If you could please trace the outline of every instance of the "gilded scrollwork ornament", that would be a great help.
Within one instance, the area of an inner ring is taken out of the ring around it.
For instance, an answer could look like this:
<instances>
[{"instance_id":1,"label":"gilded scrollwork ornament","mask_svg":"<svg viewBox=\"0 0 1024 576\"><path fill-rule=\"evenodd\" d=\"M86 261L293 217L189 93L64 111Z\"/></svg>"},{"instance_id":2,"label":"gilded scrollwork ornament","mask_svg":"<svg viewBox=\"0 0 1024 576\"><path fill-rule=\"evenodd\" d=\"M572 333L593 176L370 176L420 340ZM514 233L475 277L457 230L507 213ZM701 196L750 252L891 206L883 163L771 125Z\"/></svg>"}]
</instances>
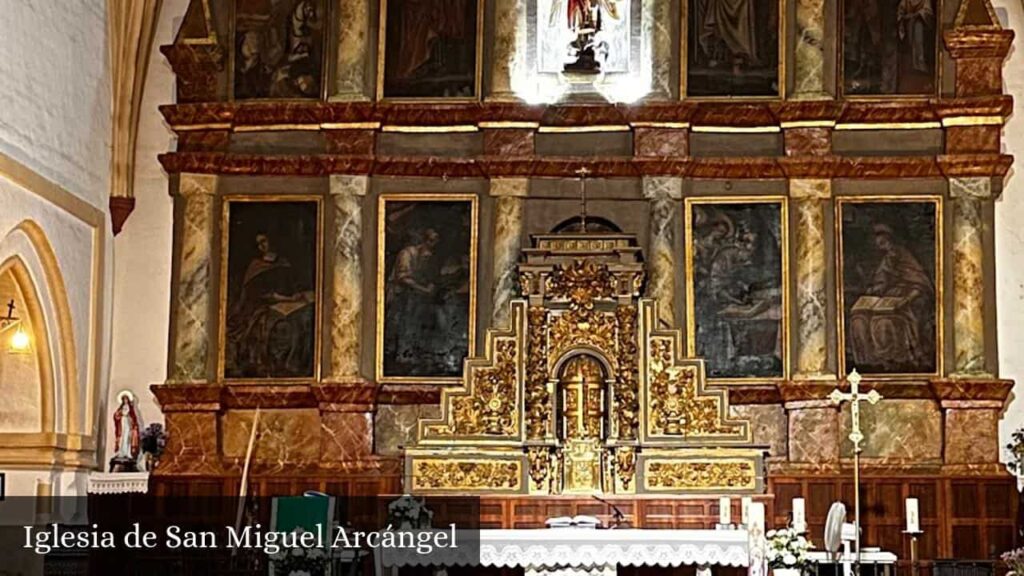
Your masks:
<instances>
[{"instance_id":1,"label":"gilded scrollwork ornament","mask_svg":"<svg viewBox=\"0 0 1024 576\"><path fill-rule=\"evenodd\" d=\"M631 304L617 307L616 314L618 329L618 369L615 382L615 397L618 425L618 437L622 439L636 439L638 432L639 403L638 398L638 381L639 361L637 331L637 308Z\"/></svg>"},{"instance_id":2,"label":"gilded scrollwork ornament","mask_svg":"<svg viewBox=\"0 0 1024 576\"><path fill-rule=\"evenodd\" d=\"M656 337L651 339L651 351L648 368L649 387L649 428L652 436L678 436L693 438L739 434L743 431L740 426L727 424L723 420L721 400L715 396L701 396L698 390L699 369L696 365L676 367L671 338Z\"/></svg>"},{"instance_id":3,"label":"gilded scrollwork ornament","mask_svg":"<svg viewBox=\"0 0 1024 576\"><path fill-rule=\"evenodd\" d=\"M450 459L423 459L414 461L413 472L414 486L416 490L453 490L515 491L521 487L521 466L519 461L473 461Z\"/></svg>"},{"instance_id":4,"label":"gilded scrollwork ornament","mask_svg":"<svg viewBox=\"0 0 1024 576\"><path fill-rule=\"evenodd\" d=\"M634 447L628 446L620 446L615 449L615 469L619 484L623 490L629 491L636 474L636 451Z\"/></svg>"},{"instance_id":5,"label":"gilded scrollwork ornament","mask_svg":"<svg viewBox=\"0 0 1024 576\"><path fill-rule=\"evenodd\" d=\"M658 491L696 489L708 491L713 490L734 490L753 489L756 485L756 470L753 461L686 461L657 460L645 462L644 481L647 489Z\"/></svg>"},{"instance_id":6,"label":"gilded scrollwork ornament","mask_svg":"<svg viewBox=\"0 0 1024 576\"><path fill-rule=\"evenodd\" d=\"M526 425L528 438L536 440L550 436L551 399L547 384L548 380L547 338L546 329L548 310L539 306L534 306L529 308L528 317L529 335L526 371Z\"/></svg>"},{"instance_id":7,"label":"gilded scrollwork ornament","mask_svg":"<svg viewBox=\"0 0 1024 576\"><path fill-rule=\"evenodd\" d=\"M547 294L554 299L568 301L572 310L588 310L593 308L595 300L612 298L615 294L615 277L609 270L607 265L600 264L592 260L575 260L571 264L557 267L547 280Z\"/></svg>"},{"instance_id":8,"label":"gilded scrollwork ornament","mask_svg":"<svg viewBox=\"0 0 1024 576\"><path fill-rule=\"evenodd\" d=\"M550 484L551 480L551 453L548 447L529 447L527 453L529 468L529 474L531 482L531 491L539 493L549 493L551 488Z\"/></svg>"}]
</instances>

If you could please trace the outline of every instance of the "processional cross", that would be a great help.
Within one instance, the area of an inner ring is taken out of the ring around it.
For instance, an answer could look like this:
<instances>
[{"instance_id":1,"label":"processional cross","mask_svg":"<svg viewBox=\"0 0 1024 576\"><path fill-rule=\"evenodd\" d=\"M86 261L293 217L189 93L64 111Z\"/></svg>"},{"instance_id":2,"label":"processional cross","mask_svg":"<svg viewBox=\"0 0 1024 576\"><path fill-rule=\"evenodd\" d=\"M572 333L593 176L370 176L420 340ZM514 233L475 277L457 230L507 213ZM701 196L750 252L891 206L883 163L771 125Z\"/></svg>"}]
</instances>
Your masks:
<instances>
[{"instance_id":1,"label":"processional cross","mask_svg":"<svg viewBox=\"0 0 1024 576\"><path fill-rule=\"evenodd\" d=\"M585 179L591 172L588 168L582 167L575 172L579 176L580 186L580 207L581 211L580 215L581 225L581 232L586 233L587 231L587 205L586 186Z\"/></svg>"},{"instance_id":2,"label":"processional cross","mask_svg":"<svg viewBox=\"0 0 1024 576\"><path fill-rule=\"evenodd\" d=\"M845 400L851 403L851 431L848 437L853 444L854 464L854 496L855 524L856 533L855 538L855 545L856 565L860 565L860 528L859 455L862 450L861 444L865 438L860 427L860 403L866 401L873 405L877 403L883 398L876 390L872 390L865 394L860 394L859 385L862 378L855 368L846 379L850 386L850 392L844 392L840 389L833 390L829 397L834 404L841 405Z\"/></svg>"}]
</instances>

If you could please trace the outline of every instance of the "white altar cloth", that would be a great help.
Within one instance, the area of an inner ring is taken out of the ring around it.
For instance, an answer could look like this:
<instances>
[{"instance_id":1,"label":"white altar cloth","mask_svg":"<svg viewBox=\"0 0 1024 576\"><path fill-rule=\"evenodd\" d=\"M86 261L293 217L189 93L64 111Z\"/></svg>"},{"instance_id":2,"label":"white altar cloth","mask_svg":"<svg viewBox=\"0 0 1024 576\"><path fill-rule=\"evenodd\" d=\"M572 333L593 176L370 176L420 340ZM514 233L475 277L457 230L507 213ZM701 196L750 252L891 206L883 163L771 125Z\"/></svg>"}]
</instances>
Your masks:
<instances>
[{"instance_id":1,"label":"white altar cloth","mask_svg":"<svg viewBox=\"0 0 1024 576\"><path fill-rule=\"evenodd\" d=\"M748 566L750 555L749 533L745 530L688 530L604 529L553 528L514 530L480 530L479 535L479 548L472 546L438 549L426 556L409 549L379 549L379 563L384 567L415 566L467 566L522 567L533 573L589 573L613 574L616 566L645 566L676 567L682 565L697 565L705 575L708 567L716 565L742 567Z\"/></svg>"}]
</instances>

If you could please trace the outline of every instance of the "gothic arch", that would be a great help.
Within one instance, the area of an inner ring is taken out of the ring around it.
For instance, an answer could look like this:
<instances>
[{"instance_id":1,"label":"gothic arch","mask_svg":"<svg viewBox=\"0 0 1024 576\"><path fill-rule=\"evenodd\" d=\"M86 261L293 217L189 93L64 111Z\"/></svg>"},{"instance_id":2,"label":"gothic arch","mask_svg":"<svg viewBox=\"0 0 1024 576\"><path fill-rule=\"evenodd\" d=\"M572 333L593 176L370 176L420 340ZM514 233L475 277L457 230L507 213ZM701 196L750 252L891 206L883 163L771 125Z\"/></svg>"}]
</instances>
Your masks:
<instances>
[{"instance_id":1,"label":"gothic arch","mask_svg":"<svg viewBox=\"0 0 1024 576\"><path fill-rule=\"evenodd\" d=\"M71 313L64 280L55 254L45 232L37 223L31 220L23 220L0 240L0 273L11 271L26 301L27 312L36 337L34 344L40 364L40 377L43 388L41 399L43 432L78 434L82 429L84 406L80 400L76 350Z\"/></svg>"}]
</instances>

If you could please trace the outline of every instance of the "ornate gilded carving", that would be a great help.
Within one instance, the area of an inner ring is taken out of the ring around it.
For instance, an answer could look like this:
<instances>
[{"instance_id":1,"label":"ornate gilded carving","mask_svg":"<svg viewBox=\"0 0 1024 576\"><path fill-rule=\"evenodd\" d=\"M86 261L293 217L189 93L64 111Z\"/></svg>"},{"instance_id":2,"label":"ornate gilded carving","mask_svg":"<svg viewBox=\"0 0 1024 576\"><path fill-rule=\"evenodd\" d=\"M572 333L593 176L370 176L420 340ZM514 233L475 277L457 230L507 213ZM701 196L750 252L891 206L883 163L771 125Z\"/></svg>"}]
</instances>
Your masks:
<instances>
[{"instance_id":1,"label":"ornate gilded carving","mask_svg":"<svg viewBox=\"0 0 1024 576\"><path fill-rule=\"evenodd\" d=\"M592 309L571 309L558 314L552 314L550 325L549 359L552 364L569 352L584 346L589 346L598 350L609 360L615 360L616 338L616 318L612 312L597 311Z\"/></svg>"},{"instance_id":2,"label":"ornate gilded carving","mask_svg":"<svg viewBox=\"0 0 1024 576\"><path fill-rule=\"evenodd\" d=\"M718 396L701 396L698 390L699 366L676 366L672 340L666 337L653 337L651 341L650 357L648 363L649 393L649 408L648 429L651 436L678 436L690 438L694 437L742 434L742 427L723 422L721 400Z\"/></svg>"},{"instance_id":3,"label":"ornate gilded carving","mask_svg":"<svg viewBox=\"0 0 1024 576\"><path fill-rule=\"evenodd\" d=\"M472 394L465 396L454 396L450 398L450 410L447 424L432 425L427 428L428 434L468 436L490 435L505 436L514 436L518 434L518 420L519 414L516 372L517 360L517 349L515 341L510 339L503 339L498 341L494 348L494 366L477 368L472 372L473 378Z\"/></svg>"},{"instance_id":4,"label":"ornate gilded carving","mask_svg":"<svg viewBox=\"0 0 1024 576\"><path fill-rule=\"evenodd\" d=\"M544 307L532 306L528 313L528 325L529 329L526 386L526 425L528 438L532 440L541 439L552 435L550 428L551 400L547 384L548 380L547 365L547 339L546 328L548 313Z\"/></svg>"},{"instance_id":5,"label":"ornate gilded carving","mask_svg":"<svg viewBox=\"0 0 1024 576\"><path fill-rule=\"evenodd\" d=\"M531 492L544 493L550 493L551 475L551 451L546 447L530 447L527 451L531 484Z\"/></svg>"},{"instance_id":6,"label":"ornate gilded carving","mask_svg":"<svg viewBox=\"0 0 1024 576\"><path fill-rule=\"evenodd\" d=\"M466 490L499 491L519 491L522 486L522 470L520 461L497 460L429 459L418 459L413 461L413 491L443 491Z\"/></svg>"},{"instance_id":7,"label":"ornate gilded carving","mask_svg":"<svg viewBox=\"0 0 1024 576\"><path fill-rule=\"evenodd\" d=\"M629 491L635 477L636 469L636 452L634 447L623 446L615 449L615 469L617 478L619 485L625 491Z\"/></svg>"},{"instance_id":8,"label":"ornate gilded carving","mask_svg":"<svg viewBox=\"0 0 1024 576\"><path fill-rule=\"evenodd\" d=\"M562 491L566 493L602 493L601 478L602 461L600 445L598 439L575 439L568 441L563 451L564 483Z\"/></svg>"},{"instance_id":9,"label":"ornate gilded carving","mask_svg":"<svg viewBox=\"0 0 1024 576\"><path fill-rule=\"evenodd\" d=\"M637 331L637 323L638 319L636 305L626 305L617 308L616 313L618 328L618 370L616 374L615 391L617 426L618 438L632 440L637 438L639 409L638 392L638 379L639 361Z\"/></svg>"},{"instance_id":10,"label":"ornate gilded carving","mask_svg":"<svg viewBox=\"0 0 1024 576\"><path fill-rule=\"evenodd\" d=\"M644 464L644 483L646 489L654 491L703 490L752 490L756 487L757 477L756 470L753 460L647 460Z\"/></svg>"},{"instance_id":11,"label":"ornate gilded carving","mask_svg":"<svg viewBox=\"0 0 1024 576\"><path fill-rule=\"evenodd\" d=\"M609 270L607 265L603 265L593 260L575 260L569 265L557 266L547 281L547 294L557 300L568 300L572 310L576 311L593 309L594 300L611 298L615 292L615 278Z\"/></svg>"},{"instance_id":12,"label":"ornate gilded carving","mask_svg":"<svg viewBox=\"0 0 1024 576\"><path fill-rule=\"evenodd\" d=\"M582 438L602 439L604 435L604 426L605 404L604 398L606 378L603 368L598 360L589 354L580 354L569 360L563 367L559 385L562 395L562 422L565 438L571 439Z\"/></svg>"}]
</instances>

